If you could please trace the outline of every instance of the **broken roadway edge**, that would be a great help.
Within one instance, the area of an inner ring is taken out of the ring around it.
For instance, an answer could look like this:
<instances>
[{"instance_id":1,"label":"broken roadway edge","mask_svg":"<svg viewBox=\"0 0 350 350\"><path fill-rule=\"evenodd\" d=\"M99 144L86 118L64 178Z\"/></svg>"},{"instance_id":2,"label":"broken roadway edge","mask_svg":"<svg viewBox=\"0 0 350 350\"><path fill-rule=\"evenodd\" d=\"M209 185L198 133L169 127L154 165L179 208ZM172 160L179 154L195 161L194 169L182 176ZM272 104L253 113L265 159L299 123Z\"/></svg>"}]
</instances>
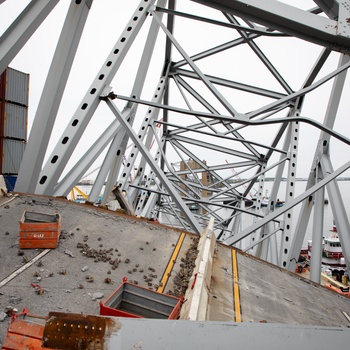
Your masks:
<instances>
[{"instance_id":1,"label":"broken roadway edge","mask_svg":"<svg viewBox=\"0 0 350 350\"><path fill-rule=\"evenodd\" d=\"M13 198L0 198L0 262L0 284L6 282L0 289L0 311L5 312L8 308L16 308L19 312L26 307L32 315L46 316L52 311L99 315L99 300L104 300L121 284L123 276L143 287L157 289L181 235L181 231L153 222L62 199L35 195L18 194ZM260 322L341 327L349 327L350 323L344 316L343 311L350 315L350 300L297 275L241 252L237 252L238 282L239 298L235 300L233 284L233 267L232 248L217 243L213 256L211 281L208 296L207 321L236 321L234 300L240 302L241 317L242 322ZM51 214L59 211L62 218L62 232L57 248L50 250L45 254L45 249L19 249L19 221L25 210ZM192 265L184 261L186 255L198 237L187 232L175 261L163 293L180 288L178 280L182 266ZM10 319L1 314L5 318L0 324L0 345L5 336ZM24 266L28 266L11 280L5 281L11 274ZM42 254L39 260L27 265ZM185 271L185 275L191 274Z\"/></svg>"},{"instance_id":2,"label":"broken roadway edge","mask_svg":"<svg viewBox=\"0 0 350 350\"><path fill-rule=\"evenodd\" d=\"M122 282L123 277L127 277L129 281L156 291L163 273L180 235L182 231L157 223L91 206L68 201L64 199L33 195L17 194L15 198L1 198L0 207L0 219L1 223L0 234L0 282L5 281L0 290L0 311L5 312L10 308L14 308L21 312L25 307L31 314L46 316L51 311L99 314L99 300L105 300ZM24 210L50 214L58 212L62 219L62 229L57 248L51 250L8 282L6 279L13 273L29 263L46 249L19 249L19 222ZM178 256L178 262L191 244L194 235L187 233ZM5 336L10 318L6 317L0 324L0 345ZM164 294L175 287L170 279L165 287ZM172 278L180 268L177 262L171 272Z\"/></svg>"}]
</instances>

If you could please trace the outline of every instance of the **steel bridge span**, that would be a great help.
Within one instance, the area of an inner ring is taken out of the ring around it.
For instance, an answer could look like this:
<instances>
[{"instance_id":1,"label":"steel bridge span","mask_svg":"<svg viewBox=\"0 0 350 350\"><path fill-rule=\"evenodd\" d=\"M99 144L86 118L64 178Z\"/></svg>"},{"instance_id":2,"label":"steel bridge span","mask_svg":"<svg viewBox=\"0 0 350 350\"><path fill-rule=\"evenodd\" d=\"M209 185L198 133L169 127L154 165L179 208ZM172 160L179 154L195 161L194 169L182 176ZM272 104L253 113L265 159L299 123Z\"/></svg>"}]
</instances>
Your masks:
<instances>
[{"instance_id":1,"label":"steel bridge span","mask_svg":"<svg viewBox=\"0 0 350 350\"><path fill-rule=\"evenodd\" d=\"M78 87L86 94L74 104L63 131L56 144L50 144L55 126L65 118L60 113L60 105L69 92L65 91L69 78L80 65L74 58L84 39L84 29L98 4L90 0L70 1L38 105L16 184L15 191L64 197L80 179L99 162L99 170L88 200L95 202L102 191L104 205L113 190L122 198L130 211L139 216L150 217L167 216L186 230L200 233L213 216L215 233L219 241L250 252L281 267L294 271L307 229L311 225L313 246L311 279L319 283L324 225L324 200L329 198L347 266L350 273L350 227L345 205L337 181L350 168L349 153L350 137L346 119L348 100L343 97L350 87L346 78L350 63L350 1L322 0L303 2L301 7L285 1L231 0L204 1L148 0L134 1L135 8L121 33L99 31L100 23L94 25L96 38L113 37L114 43L89 84ZM0 38L0 73L10 64L38 28L52 17L59 0L29 2ZM308 179L302 192L296 192L296 182L300 176ZM268 196L265 200L267 178L274 179ZM284 206L276 207L278 197L285 201ZM89 142L80 147L85 135L89 135Z\"/></svg>"}]
</instances>

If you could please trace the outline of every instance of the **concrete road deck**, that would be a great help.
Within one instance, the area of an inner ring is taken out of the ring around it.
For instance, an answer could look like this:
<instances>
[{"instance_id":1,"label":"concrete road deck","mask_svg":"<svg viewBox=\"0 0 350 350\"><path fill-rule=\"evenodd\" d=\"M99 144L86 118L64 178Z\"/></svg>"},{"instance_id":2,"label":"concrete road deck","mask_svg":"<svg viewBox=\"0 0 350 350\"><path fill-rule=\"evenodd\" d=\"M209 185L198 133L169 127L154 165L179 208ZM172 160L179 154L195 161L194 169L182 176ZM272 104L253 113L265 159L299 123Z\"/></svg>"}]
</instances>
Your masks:
<instances>
[{"instance_id":1,"label":"concrete road deck","mask_svg":"<svg viewBox=\"0 0 350 350\"><path fill-rule=\"evenodd\" d=\"M103 293L105 299L120 285L123 277L147 288L157 289L182 231L170 229L156 223L132 218L86 205L73 203L65 200L33 196L20 195L8 202L4 198L0 207L0 311L4 311L7 306L12 306L20 311L24 308L28 308L30 313L45 316L51 311L57 311L99 314L99 302L93 298L94 293ZM42 249L19 249L19 221L25 210L43 213L52 213L59 212L62 218L62 232L57 249L48 250ZM88 258L81 246L85 244L97 251L109 251L94 258ZM35 257L43 253L47 253L11 280L7 280L11 274L30 264ZM178 252L183 255L192 241L191 235L186 235ZM5 336L9 318L0 323L1 339ZM32 284L39 285L43 290L43 295L38 295ZM164 286L166 292L173 287L171 281ZM109 262L117 260L121 261L113 265ZM103 255L108 259L104 263Z\"/></svg>"},{"instance_id":2,"label":"concrete road deck","mask_svg":"<svg viewBox=\"0 0 350 350\"><path fill-rule=\"evenodd\" d=\"M214 321L228 321L232 320L244 322L264 322L271 323L327 326L342 327L350 327L350 323L342 312L350 313L350 299L330 291L324 287L300 276L255 258L247 254L237 251L235 261L232 256L232 249L218 244L214 257L213 272L207 319ZM236 291L234 289L234 275L233 270L235 264L236 265L238 276Z\"/></svg>"},{"instance_id":3,"label":"concrete road deck","mask_svg":"<svg viewBox=\"0 0 350 350\"><path fill-rule=\"evenodd\" d=\"M73 203L62 199L18 194L16 197L0 199L0 312L4 312L8 306L21 310L26 307L32 314L45 316L51 311L99 314L99 299L94 298L99 292L103 294L102 300L106 299L120 284L124 276L141 286L168 293L178 287L177 279L186 261L186 253L195 240L193 235L155 223L82 204ZM350 313L350 300L298 276L242 253L237 252L235 260L230 247L217 245L215 250L208 308L207 319L213 321L259 322L349 327L350 324L342 312ZM19 222L24 210L51 214L59 211L62 218L62 232L57 249L19 249ZM6 318L0 325L0 344L5 335L10 319ZM93 258L87 256L87 247L100 252ZM38 295L35 285L39 285L44 292ZM234 271L235 266L237 270L236 284Z\"/></svg>"}]
</instances>

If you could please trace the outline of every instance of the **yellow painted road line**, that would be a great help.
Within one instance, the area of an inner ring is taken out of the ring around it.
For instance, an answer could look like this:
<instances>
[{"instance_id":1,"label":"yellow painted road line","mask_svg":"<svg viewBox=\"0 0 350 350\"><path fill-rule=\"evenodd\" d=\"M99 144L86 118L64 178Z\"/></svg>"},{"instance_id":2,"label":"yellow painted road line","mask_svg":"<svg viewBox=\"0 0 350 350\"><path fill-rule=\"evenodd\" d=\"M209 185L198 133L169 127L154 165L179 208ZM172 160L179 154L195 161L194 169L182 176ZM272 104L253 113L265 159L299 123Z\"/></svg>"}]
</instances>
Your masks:
<instances>
[{"instance_id":1,"label":"yellow painted road line","mask_svg":"<svg viewBox=\"0 0 350 350\"><path fill-rule=\"evenodd\" d=\"M233 281L233 297L234 301L235 319L236 322L242 322L241 313L240 296L238 280L238 272L237 259L237 255L236 250L232 250L232 261Z\"/></svg>"},{"instance_id":2,"label":"yellow painted road line","mask_svg":"<svg viewBox=\"0 0 350 350\"><path fill-rule=\"evenodd\" d=\"M171 272L175 263L175 261L178 255L183 242L186 235L183 231L178 240L174 250L166 268L166 269L161 280L160 286L158 287L157 292L163 293Z\"/></svg>"}]
</instances>

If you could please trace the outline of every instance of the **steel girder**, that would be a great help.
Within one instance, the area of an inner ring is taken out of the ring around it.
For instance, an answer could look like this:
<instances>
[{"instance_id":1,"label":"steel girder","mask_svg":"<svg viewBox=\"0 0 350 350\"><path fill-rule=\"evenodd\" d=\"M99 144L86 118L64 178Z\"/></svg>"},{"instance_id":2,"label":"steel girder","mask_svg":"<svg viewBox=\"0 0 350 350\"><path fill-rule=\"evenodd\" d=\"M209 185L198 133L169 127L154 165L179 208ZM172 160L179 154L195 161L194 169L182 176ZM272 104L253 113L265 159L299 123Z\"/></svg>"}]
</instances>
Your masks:
<instances>
[{"instance_id":1,"label":"steel girder","mask_svg":"<svg viewBox=\"0 0 350 350\"><path fill-rule=\"evenodd\" d=\"M48 1L42 0L37 1L31 1L25 9L21 12L13 23L0 38L0 74L4 71L9 64L25 44L51 11L57 4L59 0Z\"/></svg>"},{"instance_id":2,"label":"steel girder","mask_svg":"<svg viewBox=\"0 0 350 350\"><path fill-rule=\"evenodd\" d=\"M338 51L348 54L350 51L350 27L347 19L350 14L349 1L343 1L331 0L326 2L332 5L333 11L329 11L329 7L323 1L319 1L319 5L327 10L327 15L331 15L331 18L321 17L311 12L303 10L275 0L264 1L254 0L192 0L223 11L227 13L232 13L246 19L280 31L289 35L297 37L323 46ZM332 18L337 16L337 20Z\"/></svg>"},{"instance_id":3,"label":"steel girder","mask_svg":"<svg viewBox=\"0 0 350 350\"><path fill-rule=\"evenodd\" d=\"M229 245L235 245L293 271L304 241L314 201L318 217L322 216L322 202L325 186L333 204L347 261L349 257L348 221L335 180L348 169L350 163L337 164L337 170L333 170L330 144L335 143L345 151L350 144L348 130L334 127L349 65L348 55L349 49L348 1L315 1L316 7L308 11L276 1L226 1L173 1L135 1L136 9L95 78L45 165L27 152L22 163L31 162L40 175L30 175L32 186L19 181L17 190L47 194L65 195L104 151L108 149L89 199L95 201L106 181L105 202L113 185L119 186L138 215L152 215L165 222L198 232L213 215L218 239ZM106 102L115 121L101 126L102 132L71 169L66 169L66 165L92 119ZM332 83L333 87L329 95L328 107L306 108L308 99ZM306 128L311 135L319 133L319 143L313 147L314 159L303 165L305 152L305 136L299 137ZM132 88L126 92L116 74L127 67L136 70ZM304 193L300 194L295 189L298 173L305 166L311 169ZM143 33L147 32L143 52L137 64L128 55ZM40 139L44 152L49 153L45 139L50 132L32 128L30 139ZM310 69L301 69L308 58L298 63L297 58L304 55L307 46L314 57ZM295 47L296 58L288 57L288 64L279 58L284 49ZM273 179L266 208L262 207L269 177ZM339 66L328 68L333 55L340 55ZM61 94L52 92L53 105L59 105ZM314 219L314 234L323 229L323 224ZM282 195L286 204L279 208L274 205ZM52 122L49 111L45 123L50 126ZM52 89L54 85L50 77L47 84ZM25 170L21 168L20 179L25 177Z\"/></svg>"},{"instance_id":4,"label":"steel girder","mask_svg":"<svg viewBox=\"0 0 350 350\"><path fill-rule=\"evenodd\" d=\"M20 170L16 186L18 191L34 192L37 184L37 179L40 173L50 138L56 118L60 103L68 78L74 58L91 6L92 0L87 0L79 3L72 2L68 10L67 15L46 81L33 125L33 130L36 130L30 136L21 165L23 170ZM57 155L53 155L52 161L56 159ZM35 158L36 162L32 162L33 158ZM41 137L36 136L41 134Z\"/></svg>"}]
</instances>

